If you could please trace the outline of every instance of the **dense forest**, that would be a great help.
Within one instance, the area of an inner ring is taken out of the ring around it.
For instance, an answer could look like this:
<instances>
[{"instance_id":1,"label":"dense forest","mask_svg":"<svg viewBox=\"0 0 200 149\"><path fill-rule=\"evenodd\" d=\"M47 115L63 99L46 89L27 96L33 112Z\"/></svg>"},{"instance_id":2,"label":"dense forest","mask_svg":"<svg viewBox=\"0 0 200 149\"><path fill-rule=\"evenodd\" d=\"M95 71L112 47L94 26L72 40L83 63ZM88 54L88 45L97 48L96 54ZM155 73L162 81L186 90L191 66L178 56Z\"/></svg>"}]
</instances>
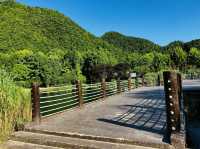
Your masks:
<instances>
[{"instance_id":1,"label":"dense forest","mask_svg":"<svg viewBox=\"0 0 200 149\"><path fill-rule=\"evenodd\" d=\"M30 86L31 82L36 81L40 82L43 86L56 85L58 84L69 83L76 79L84 81L88 80L88 75L95 66L99 66L101 68L109 68L113 66L125 66L119 64L127 64L130 68L132 72L146 73L151 72L157 72L168 69L176 69L183 71L200 67L200 40L194 40L186 43L179 41L175 41L164 47L158 45L146 39L126 36L116 32L110 32L106 33L101 37L96 37L82 28L68 17L54 10L43 8L25 6L25 5L12 1L0 2L0 67L6 70L13 78L15 82L22 86Z\"/></svg>"}]
</instances>

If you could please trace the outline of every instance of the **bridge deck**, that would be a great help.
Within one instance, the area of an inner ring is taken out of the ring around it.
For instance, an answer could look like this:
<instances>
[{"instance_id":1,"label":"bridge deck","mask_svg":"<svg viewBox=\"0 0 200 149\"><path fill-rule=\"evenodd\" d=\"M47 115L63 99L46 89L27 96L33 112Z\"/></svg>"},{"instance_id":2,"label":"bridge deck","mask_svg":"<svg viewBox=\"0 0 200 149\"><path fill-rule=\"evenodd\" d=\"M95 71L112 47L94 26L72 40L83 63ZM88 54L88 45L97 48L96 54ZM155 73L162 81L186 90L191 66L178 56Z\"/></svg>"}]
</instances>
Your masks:
<instances>
[{"instance_id":1,"label":"bridge deck","mask_svg":"<svg viewBox=\"0 0 200 149\"><path fill-rule=\"evenodd\" d=\"M120 95L116 95L105 99L104 101L100 101L96 102L86 105L81 109L76 109L64 112L58 115L52 116L42 121L41 125L27 126L27 129L46 131L61 133L72 133L93 136L105 137L110 138L121 138L129 140L142 141L146 142L162 143L165 130L166 120L164 93L162 87L142 87L134 90L128 93L124 93Z\"/></svg>"}]
</instances>

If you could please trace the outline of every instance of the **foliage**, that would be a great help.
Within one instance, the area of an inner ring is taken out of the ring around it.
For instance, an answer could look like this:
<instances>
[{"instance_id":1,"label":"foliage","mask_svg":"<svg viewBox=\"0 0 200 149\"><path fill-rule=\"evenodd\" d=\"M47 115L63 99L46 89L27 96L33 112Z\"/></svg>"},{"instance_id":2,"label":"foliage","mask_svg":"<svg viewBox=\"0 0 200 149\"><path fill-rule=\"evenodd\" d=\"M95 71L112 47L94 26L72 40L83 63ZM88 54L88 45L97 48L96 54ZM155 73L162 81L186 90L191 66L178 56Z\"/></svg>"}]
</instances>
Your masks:
<instances>
[{"instance_id":1,"label":"foliage","mask_svg":"<svg viewBox=\"0 0 200 149\"><path fill-rule=\"evenodd\" d=\"M187 54L181 47L176 47L172 49L171 48L168 50L171 58L172 64L172 65L174 68L178 68L182 69L184 66L185 64L186 66Z\"/></svg>"},{"instance_id":2,"label":"foliage","mask_svg":"<svg viewBox=\"0 0 200 149\"><path fill-rule=\"evenodd\" d=\"M111 45L101 39L94 36L83 29L71 20L71 19L56 11L42 8L25 6L21 4L11 1L6 1L0 4L1 19L0 24L0 66L6 66L7 71L14 75L14 80L18 82L18 84L25 86L30 86L30 83L34 81L40 82L42 86L54 85L64 83L71 83L74 79L86 80L82 73L82 70L88 59L92 59L92 63L97 64L114 64L118 63L118 54L123 52L122 50Z\"/></svg>"},{"instance_id":3,"label":"foliage","mask_svg":"<svg viewBox=\"0 0 200 149\"><path fill-rule=\"evenodd\" d=\"M7 137L12 132L14 128L20 128L24 121L26 121L30 120L30 114L31 116L30 109L30 90L29 90L19 87L18 88L12 80L8 73L1 69L0 72L0 142Z\"/></svg>"},{"instance_id":4,"label":"foliage","mask_svg":"<svg viewBox=\"0 0 200 149\"><path fill-rule=\"evenodd\" d=\"M158 75L157 73L147 73L144 75L144 79L146 83L148 86L152 86L156 85L158 80L157 81Z\"/></svg>"},{"instance_id":5,"label":"foliage","mask_svg":"<svg viewBox=\"0 0 200 149\"><path fill-rule=\"evenodd\" d=\"M146 39L126 36L116 32L110 32L106 33L100 38L96 37L85 30L78 25L69 18L58 12L53 10L42 8L25 6L12 0L10 0L0 3L0 29L0 66L4 67L6 71L13 75L14 81L21 86L30 87L31 82L35 81L40 82L41 86L52 86L65 83L69 84L73 82L77 79L89 82L93 82L96 77L102 71L98 70L106 67L108 71L106 73L110 74L113 67L119 64L127 64L120 69L126 71L126 66L131 68L127 71L132 71L144 74L151 72L158 72L164 69L175 69L184 70L191 66L200 67L199 40L195 40L186 43L179 41L175 41L164 47L162 47ZM94 66L98 66L97 70L93 70ZM197 48L190 48L188 51L188 48L193 46Z\"/></svg>"},{"instance_id":6,"label":"foliage","mask_svg":"<svg viewBox=\"0 0 200 149\"><path fill-rule=\"evenodd\" d=\"M105 33L102 37L102 39L103 39L110 43L111 44L115 45L116 46L123 49L124 51L128 51L135 52L133 51L146 52L151 50L155 50L159 49L159 45L157 45L150 41L142 38L131 37L123 35L117 32L109 32Z\"/></svg>"},{"instance_id":7,"label":"foliage","mask_svg":"<svg viewBox=\"0 0 200 149\"><path fill-rule=\"evenodd\" d=\"M200 64L200 51L196 48L191 48L189 52L189 64L198 66L199 68Z\"/></svg>"},{"instance_id":8,"label":"foliage","mask_svg":"<svg viewBox=\"0 0 200 149\"><path fill-rule=\"evenodd\" d=\"M199 79L200 77L200 69L195 67L192 67L188 69L183 73L183 77L186 79Z\"/></svg>"}]
</instances>

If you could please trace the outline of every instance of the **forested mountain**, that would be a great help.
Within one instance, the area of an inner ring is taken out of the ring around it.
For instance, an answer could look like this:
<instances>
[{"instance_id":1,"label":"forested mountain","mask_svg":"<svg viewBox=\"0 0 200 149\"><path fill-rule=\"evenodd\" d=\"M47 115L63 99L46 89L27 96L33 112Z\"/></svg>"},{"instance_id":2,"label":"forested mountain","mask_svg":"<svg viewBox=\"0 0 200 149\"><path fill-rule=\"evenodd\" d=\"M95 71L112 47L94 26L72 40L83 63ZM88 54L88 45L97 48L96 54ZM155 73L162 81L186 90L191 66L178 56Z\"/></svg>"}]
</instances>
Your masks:
<instances>
[{"instance_id":1,"label":"forested mountain","mask_svg":"<svg viewBox=\"0 0 200 149\"><path fill-rule=\"evenodd\" d=\"M33 7L28 6L18 3L13 0L8 0L6 1L0 2L0 69L4 69L13 76L14 81L23 86L30 86L31 82L35 81L40 82L42 86L57 85L57 84L70 83L77 79L84 81L88 80L92 72L92 68L99 66L96 68L110 68L114 66L126 66L123 64L128 64L132 71L142 73L157 72L168 69L176 69L183 70L190 67L200 67L200 40L195 40L185 43L178 41L173 42L166 46L162 47L148 40L140 38L126 36L116 32L110 32L106 33L101 37L96 37L82 28L68 17L65 16L57 11L45 8ZM103 72L98 70L97 70L97 72Z\"/></svg>"},{"instance_id":2,"label":"forested mountain","mask_svg":"<svg viewBox=\"0 0 200 149\"><path fill-rule=\"evenodd\" d=\"M190 48L195 47L195 48L200 49L200 39L196 39L185 43L184 45L186 50L189 50Z\"/></svg>"},{"instance_id":3,"label":"forested mountain","mask_svg":"<svg viewBox=\"0 0 200 149\"><path fill-rule=\"evenodd\" d=\"M141 52L145 52L155 50L159 50L160 48L160 46L154 43L153 42L146 39L134 37L126 36L117 32L107 32L102 36L102 40L103 39L111 44L112 44L120 48L121 48L125 51L130 51L134 52L136 51Z\"/></svg>"},{"instance_id":4,"label":"forested mountain","mask_svg":"<svg viewBox=\"0 0 200 149\"><path fill-rule=\"evenodd\" d=\"M87 50L103 48L106 49L112 49L113 47L105 42L89 33L74 22L71 19L56 11L42 8L32 7L26 6L18 3L7 1L9 2L4 2L0 4L0 39L1 43L0 45L0 49L4 51L15 49L17 50L22 49L34 49L43 51L47 52L53 49L72 50L78 50L82 51Z\"/></svg>"},{"instance_id":5,"label":"forested mountain","mask_svg":"<svg viewBox=\"0 0 200 149\"><path fill-rule=\"evenodd\" d=\"M86 61L89 61L94 64L117 64L118 60L122 60L122 57L118 54L124 52L119 48L117 48L110 44L100 38L96 37L82 28L69 18L58 12L57 11L44 8L35 7L31 7L15 2L12 0L7 0L9 1L0 2L0 66L5 67L7 71L14 75L14 79L19 82L27 84L33 81L38 81L44 84L55 84L67 82L78 78L84 80L84 76L82 74L82 70Z\"/></svg>"},{"instance_id":6,"label":"forested mountain","mask_svg":"<svg viewBox=\"0 0 200 149\"><path fill-rule=\"evenodd\" d=\"M174 41L163 47L165 49L173 48L178 47L184 48L183 49L184 51L189 52L191 48L195 48L200 49L200 39L197 39L187 42L178 41Z\"/></svg>"}]
</instances>

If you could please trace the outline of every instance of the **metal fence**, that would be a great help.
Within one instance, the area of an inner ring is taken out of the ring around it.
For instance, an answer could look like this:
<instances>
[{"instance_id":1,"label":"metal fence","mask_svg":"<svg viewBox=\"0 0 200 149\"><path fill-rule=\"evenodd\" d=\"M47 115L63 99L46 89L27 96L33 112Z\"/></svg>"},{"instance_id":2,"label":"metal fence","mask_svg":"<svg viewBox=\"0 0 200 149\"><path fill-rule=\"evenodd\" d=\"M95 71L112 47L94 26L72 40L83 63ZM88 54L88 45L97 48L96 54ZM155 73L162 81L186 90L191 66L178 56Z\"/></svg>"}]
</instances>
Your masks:
<instances>
[{"instance_id":1,"label":"metal fence","mask_svg":"<svg viewBox=\"0 0 200 149\"><path fill-rule=\"evenodd\" d=\"M32 87L32 113L33 121L39 122L42 118L56 114L75 107L80 107L87 103L89 103L98 100L103 99L110 96L136 88L140 86L137 79L130 79L128 80L120 80L109 82L105 82L105 80L99 83L91 84L83 84L79 81L77 81L75 85L70 85L55 87L44 88L40 88L38 84L34 83Z\"/></svg>"}]
</instances>

